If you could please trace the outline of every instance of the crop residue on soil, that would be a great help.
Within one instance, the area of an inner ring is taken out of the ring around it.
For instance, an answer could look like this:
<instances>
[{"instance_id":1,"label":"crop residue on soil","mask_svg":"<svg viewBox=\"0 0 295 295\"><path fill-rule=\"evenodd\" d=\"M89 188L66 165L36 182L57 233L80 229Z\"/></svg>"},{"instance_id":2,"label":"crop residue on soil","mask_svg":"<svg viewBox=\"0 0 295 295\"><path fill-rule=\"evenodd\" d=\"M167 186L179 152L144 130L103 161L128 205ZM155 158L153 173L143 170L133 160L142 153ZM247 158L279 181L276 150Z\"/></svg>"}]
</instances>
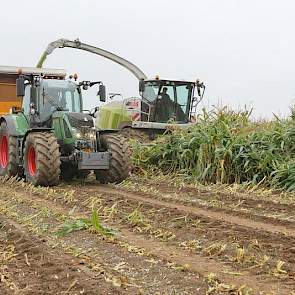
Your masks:
<instances>
[{"instance_id":1,"label":"crop residue on soil","mask_svg":"<svg viewBox=\"0 0 295 295\"><path fill-rule=\"evenodd\" d=\"M277 202L275 195L265 199L262 195L255 192L230 192L228 188L218 189L171 183L168 179L144 179L135 176L120 185L100 185L90 180L82 185L77 182L61 185L53 189L35 188L16 180L2 181L0 213L1 213L0 247L1 277L0 290L1 294L237 294L241 295L256 294L294 294L295 286L294 246L295 222L292 216L294 205L293 201ZM56 234L66 227L67 231L63 236ZM95 210L97 217L95 221L90 219ZM106 228L112 234L107 234Z\"/></svg>"}]
</instances>

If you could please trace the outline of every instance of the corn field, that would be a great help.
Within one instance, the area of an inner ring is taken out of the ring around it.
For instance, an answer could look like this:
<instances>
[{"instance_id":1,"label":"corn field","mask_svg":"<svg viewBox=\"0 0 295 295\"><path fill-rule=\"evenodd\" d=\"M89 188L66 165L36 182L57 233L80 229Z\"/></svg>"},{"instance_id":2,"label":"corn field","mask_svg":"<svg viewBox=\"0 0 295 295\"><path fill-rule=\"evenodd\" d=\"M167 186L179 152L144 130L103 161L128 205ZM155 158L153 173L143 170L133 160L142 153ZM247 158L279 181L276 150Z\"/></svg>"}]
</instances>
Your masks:
<instances>
[{"instance_id":1,"label":"corn field","mask_svg":"<svg viewBox=\"0 0 295 295\"><path fill-rule=\"evenodd\" d=\"M275 116L273 120L268 122L264 121L254 122L250 120L251 110L234 111L224 107L208 111L204 109L197 119L197 124L185 130L175 130L171 133L161 137L151 145L135 147L134 157L135 165L143 167L151 167L156 166L166 173L175 172L187 175L203 183L245 183L251 185L261 185L285 189L289 191L295 190L295 162L293 157L295 149L294 141L295 137L295 117L292 109L290 118L282 119Z\"/></svg>"}]
</instances>

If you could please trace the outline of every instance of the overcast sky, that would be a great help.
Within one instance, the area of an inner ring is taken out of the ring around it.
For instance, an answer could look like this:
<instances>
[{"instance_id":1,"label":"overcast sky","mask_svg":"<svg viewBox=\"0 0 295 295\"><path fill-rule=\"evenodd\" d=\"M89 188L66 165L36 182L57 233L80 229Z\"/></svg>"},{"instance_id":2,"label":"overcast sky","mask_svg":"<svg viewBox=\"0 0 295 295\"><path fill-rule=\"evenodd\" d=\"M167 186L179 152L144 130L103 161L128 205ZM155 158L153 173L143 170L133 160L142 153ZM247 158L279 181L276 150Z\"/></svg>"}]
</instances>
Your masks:
<instances>
[{"instance_id":1,"label":"overcast sky","mask_svg":"<svg viewBox=\"0 0 295 295\"><path fill-rule=\"evenodd\" d=\"M159 74L161 78L194 80L198 78L205 82L207 89L203 105L211 105L221 103L237 108L246 104L254 107L256 116L269 117L274 113L286 115L295 97L295 31L295 2L291 0L276 1L272 0L184 0L180 1L158 0L141 1L137 0L60 0L24 1L10 0L1 2L0 21L0 61L0 65L35 66L40 55L49 42L60 38L75 39L79 37L81 41L109 50L135 63L151 78ZM49 67L65 68L70 73L77 72L82 80L103 80L107 87L107 92L119 92L126 96L138 95L138 83L131 73L112 62L86 52L69 49L57 49L47 60L44 66ZM87 96L86 107L97 105L97 99L93 94Z\"/></svg>"}]
</instances>

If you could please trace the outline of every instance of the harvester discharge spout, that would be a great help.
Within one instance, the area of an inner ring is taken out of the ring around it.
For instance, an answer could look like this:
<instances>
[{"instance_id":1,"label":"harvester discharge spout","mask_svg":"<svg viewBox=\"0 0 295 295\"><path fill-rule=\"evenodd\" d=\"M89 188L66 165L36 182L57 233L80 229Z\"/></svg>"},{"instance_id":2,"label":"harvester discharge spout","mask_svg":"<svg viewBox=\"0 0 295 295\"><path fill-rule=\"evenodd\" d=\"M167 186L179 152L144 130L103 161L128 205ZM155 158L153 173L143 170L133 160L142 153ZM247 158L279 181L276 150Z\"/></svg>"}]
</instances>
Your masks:
<instances>
[{"instance_id":1,"label":"harvester discharge spout","mask_svg":"<svg viewBox=\"0 0 295 295\"><path fill-rule=\"evenodd\" d=\"M96 47L83 43L78 40L71 41L66 39L59 39L49 44L46 49L41 56L37 64L37 68L42 68L43 64L48 56L57 48L73 48L82 50L90 52L106 58L114 62L119 64L128 70L139 80L146 80L147 76L137 66L125 59L115 54L100 48Z\"/></svg>"}]
</instances>

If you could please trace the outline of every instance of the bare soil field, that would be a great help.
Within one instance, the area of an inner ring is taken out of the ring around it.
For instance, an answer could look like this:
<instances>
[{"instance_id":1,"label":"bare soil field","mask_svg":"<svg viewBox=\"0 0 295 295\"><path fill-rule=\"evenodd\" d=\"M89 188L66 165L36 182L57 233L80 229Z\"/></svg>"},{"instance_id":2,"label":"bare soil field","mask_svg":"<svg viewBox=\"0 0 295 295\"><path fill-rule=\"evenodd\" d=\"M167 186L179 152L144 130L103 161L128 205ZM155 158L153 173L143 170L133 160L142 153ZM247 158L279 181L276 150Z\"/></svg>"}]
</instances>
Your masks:
<instances>
[{"instance_id":1,"label":"bare soil field","mask_svg":"<svg viewBox=\"0 0 295 295\"><path fill-rule=\"evenodd\" d=\"M294 216L295 202L294 196L270 191L246 190L233 186L212 186L190 185L179 180L166 177L134 176L119 185L102 185L91 179L84 183L78 182L65 183L53 188L36 188L21 181L0 179L0 294L235 294L240 295L261 294L295 294L295 220ZM102 229L101 233L93 225L85 226L85 220L90 220L93 211L97 211Z\"/></svg>"}]
</instances>

